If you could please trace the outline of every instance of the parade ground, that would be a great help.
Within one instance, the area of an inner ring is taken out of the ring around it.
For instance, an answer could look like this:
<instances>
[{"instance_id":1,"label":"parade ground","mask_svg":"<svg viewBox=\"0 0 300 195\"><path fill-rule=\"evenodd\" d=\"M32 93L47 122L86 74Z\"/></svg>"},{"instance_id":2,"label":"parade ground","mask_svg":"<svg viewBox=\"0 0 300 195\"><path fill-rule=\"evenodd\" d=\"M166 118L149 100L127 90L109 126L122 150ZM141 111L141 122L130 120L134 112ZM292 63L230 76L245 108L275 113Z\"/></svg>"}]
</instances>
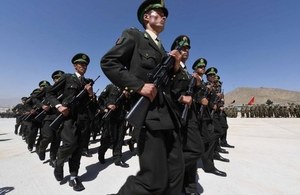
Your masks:
<instances>
[{"instance_id":1,"label":"parade ground","mask_svg":"<svg viewBox=\"0 0 300 195\"><path fill-rule=\"evenodd\" d=\"M229 126L227 142L236 148L226 148L230 154L220 154L224 157L230 159L229 163L219 161L215 161L215 165L218 169L226 172L228 177L222 177L204 172L201 168L201 161L199 161L198 178L198 191L205 195L254 195L296 195L300 193L300 119L292 118L267 118L263 119L243 118L229 118L228 121ZM106 164L100 164L98 161L97 149L99 146L99 135L97 138L98 142L90 144L89 148L93 156L89 158L83 156L81 162L81 167L79 173L80 178L86 189L80 192L76 192L68 185L69 174L67 162L64 167L65 179L61 182L57 182L54 177L53 172L53 168L48 164L49 156L49 152L46 153L46 161L40 161L34 149L32 153L27 150L27 146L20 136L14 134L15 119L0 119L0 195L51 195L55 194L64 195L78 194L83 195L104 195L117 192L120 187L129 175L136 174L139 168L138 157L133 155L129 150L128 146L123 146L124 160L131 166L127 168L116 167L111 159L112 153L110 149L106 153ZM158 162L159 159L152 159Z\"/></svg>"}]
</instances>

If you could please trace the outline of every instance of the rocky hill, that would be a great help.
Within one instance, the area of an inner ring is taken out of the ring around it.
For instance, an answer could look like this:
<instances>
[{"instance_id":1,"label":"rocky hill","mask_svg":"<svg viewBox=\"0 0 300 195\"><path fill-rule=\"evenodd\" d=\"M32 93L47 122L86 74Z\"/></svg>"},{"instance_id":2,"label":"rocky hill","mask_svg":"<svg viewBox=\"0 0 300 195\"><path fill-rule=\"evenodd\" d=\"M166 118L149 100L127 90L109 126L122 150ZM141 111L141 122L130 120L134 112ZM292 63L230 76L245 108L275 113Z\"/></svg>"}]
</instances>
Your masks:
<instances>
[{"instance_id":1,"label":"rocky hill","mask_svg":"<svg viewBox=\"0 0 300 195\"><path fill-rule=\"evenodd\" d=\"M241 88L236 88L236 89L225 94L225 101L226 105L230 104L234 99L235 101L234 105L239 105L248 103L252 96L254 96L254 103L256 104L260 104L265 103L269 98L275 104L280 104L295 103L300 104L300 92L281 89L271 88L259 88L239 87ZM20 103L20 98L0 98L0 108L10 108L14 106L18 103Z\"/></svg>"},{"instance_id":2,"label":"rocky hill","mask_svg":"<svg viewBox=\"0 0 300 195\"><path fill-rule=\"evenodd\" d=\"M251 98L252 97L254 96L254 104L264 104L269 99L275 104L280 104L295 103L300 104L300 92L281 89L271 88L253 88L241 87L225 94L225 97L226 105L230 104L231 102L235 100L234 106L235 105L247 104Z\"/></svg>"}]
</instances>

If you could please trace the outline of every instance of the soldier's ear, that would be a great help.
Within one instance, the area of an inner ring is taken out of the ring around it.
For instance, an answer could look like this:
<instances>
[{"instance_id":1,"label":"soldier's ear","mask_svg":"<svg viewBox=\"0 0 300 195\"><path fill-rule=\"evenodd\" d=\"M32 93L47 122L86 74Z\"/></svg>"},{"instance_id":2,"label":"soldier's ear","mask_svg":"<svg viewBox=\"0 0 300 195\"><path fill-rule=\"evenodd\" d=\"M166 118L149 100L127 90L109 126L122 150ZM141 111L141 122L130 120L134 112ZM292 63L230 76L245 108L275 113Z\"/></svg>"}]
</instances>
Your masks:
<instances>
[{"instance_id":1,"label":"soldier's ear","mask_svg":"<svg viewBox=\"0 0 300 195\"><path fill-rule=\"evenodd\" d=\"M147 20L148 23L150 15L147 13L145 13L143 17L144 21L144 25Z\"/></svg>"}]
</instances>

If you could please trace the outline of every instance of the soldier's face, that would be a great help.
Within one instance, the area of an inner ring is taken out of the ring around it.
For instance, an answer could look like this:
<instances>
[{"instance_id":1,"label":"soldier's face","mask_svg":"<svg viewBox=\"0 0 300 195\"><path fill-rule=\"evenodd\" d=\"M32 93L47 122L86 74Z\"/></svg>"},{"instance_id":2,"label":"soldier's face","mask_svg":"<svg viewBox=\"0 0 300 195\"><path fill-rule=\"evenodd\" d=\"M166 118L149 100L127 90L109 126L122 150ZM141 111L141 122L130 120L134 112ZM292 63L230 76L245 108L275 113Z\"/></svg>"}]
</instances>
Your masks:
<instances>
[{"instance_id":1,"label":"soldier's face","mask_svg":"<svg viewBox=\"0 0 300 195\"><path fill-rule=\"evenodd\" d=\"M180 52L182 56L182 61L184 62L188 59L189 55L189 47L187 46L183 46L181 51Z\"/></svg>"},{"instance_id":2,"label":"soldier's face","mask_svg":"<svg viewBox=\"0 0 300 195\"><path fill-rule=\"evenodd\" d=\"M210 73L207 77L207 80L211 82L214 82L215 80L215 75L211 74Z\"/></svg>"},{"instance_id":3,"label":"soldier's face","mask_svg":"<svg viewBox=\"0 0 300 195\"><path fill-rule=\"evenodd\" d=\"M163 31L165 24L166 20L166 16L165 16L163 11L160 9L156 9L154 10L150 10L150 12L146 14L145 13L145 18L148 22L150 26L154 29L160 29L160 31Z\"/></svg>"},{"instance_id":4,"label":"soldier's face","mask_svg":"<svg viewBox=\"0 0 300 195\"><path fill-rule=\"evenodd\" d=\"M74 65L76 72L78 72L80 75L84 75L87 69L87 64L83 63L78 63L74 64Z\"/></svg>"},{"instance_id":5,"label":"soldier's face","mask_svg":"<svg viewBox=\"0 0 300 195\"><path fill-rule=\"evenodd\" d=\"M200 73L198 74L203 75L205 73L206 69L205 70L206 66L202 65L204 66L198 66L197 69L197 73Z\"/></svg>"}]
</instances>

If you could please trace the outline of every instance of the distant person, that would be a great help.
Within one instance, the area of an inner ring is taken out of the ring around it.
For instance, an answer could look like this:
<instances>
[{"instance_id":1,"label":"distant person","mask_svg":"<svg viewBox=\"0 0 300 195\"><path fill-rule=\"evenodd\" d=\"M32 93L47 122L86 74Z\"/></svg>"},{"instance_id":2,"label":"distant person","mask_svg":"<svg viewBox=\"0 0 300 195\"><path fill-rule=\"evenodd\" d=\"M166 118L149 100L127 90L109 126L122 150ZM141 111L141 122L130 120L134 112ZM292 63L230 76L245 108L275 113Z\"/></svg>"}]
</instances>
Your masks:
<instances>
[{"instance_id":1,"label":"distant person","mask_svg":"<svg viewBox=\"0 0 300 195\"><path fill-rule=\"evenodd\" d=\"M27 97L22 97L21 100L22 103L17 104L16 106L12 108L13 113L15 114L16 120L15 128L14 132L17 136L18 132L18 130L21 124L22 120L22 119L24 108L25 101L27 100ZM21 131L19 131L19 135L21 135Z\"/></svg>"}]
</instances>

